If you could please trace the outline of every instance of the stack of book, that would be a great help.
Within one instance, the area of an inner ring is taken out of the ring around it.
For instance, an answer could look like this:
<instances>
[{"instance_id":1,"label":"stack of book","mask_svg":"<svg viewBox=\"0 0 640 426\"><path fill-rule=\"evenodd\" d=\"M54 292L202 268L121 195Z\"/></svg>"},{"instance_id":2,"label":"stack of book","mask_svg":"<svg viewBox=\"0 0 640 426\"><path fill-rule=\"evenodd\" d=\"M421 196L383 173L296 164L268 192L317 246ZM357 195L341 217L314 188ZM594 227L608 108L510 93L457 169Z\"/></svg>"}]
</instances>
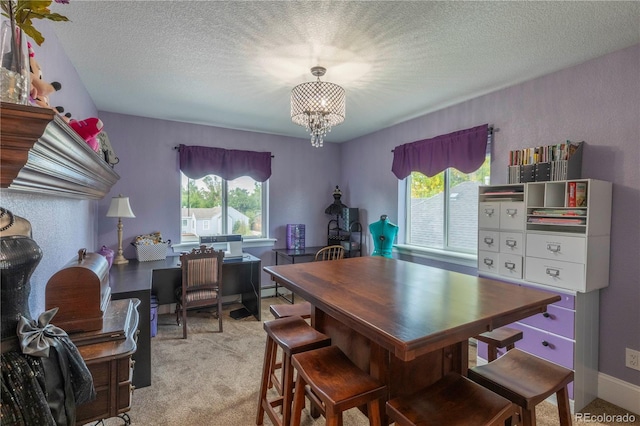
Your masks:
<instances>
[{"instance_id":1,"label":"stack of book","mask_svg":"<svg viewBox=\"0 0 640 426\"><path fill-rule=\"evenodd\" d=\"M530 148L519 150L510 151L509 156L509 164L508 171L509 183L521 183L539 181L555 181L571 179L579 179L581 174L583 142L572 142L568 140L564 143Z\"/></svg>"},{"instance_id":2,"label":"stack of book","mask_svg":"<svg viewBox=\"0 0 640 426\"><path fill-rule=\"evenodd\" d=\"M287 249L291 249L300 250L305 248L305 224L286 224L286 233Z\"/></svg>"}]
</instances>

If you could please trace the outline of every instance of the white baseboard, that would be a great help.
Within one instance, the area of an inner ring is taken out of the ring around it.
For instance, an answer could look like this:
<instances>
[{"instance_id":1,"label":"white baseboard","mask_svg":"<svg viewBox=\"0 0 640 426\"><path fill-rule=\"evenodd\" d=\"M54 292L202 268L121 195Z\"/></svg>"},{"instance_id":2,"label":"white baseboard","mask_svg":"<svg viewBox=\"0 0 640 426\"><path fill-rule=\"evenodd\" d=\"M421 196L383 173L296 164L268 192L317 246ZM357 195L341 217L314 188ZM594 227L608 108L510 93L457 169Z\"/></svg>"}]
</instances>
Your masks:
<instances>
[{"instance_id":1,"label":"white baseboard","mask_svg":"<svg viewBox=\"0 0 640 426\"><path fill-rule=\"evenodd\" d=\"M640 414L640 386L634 385L611 376L602 373L598 373L598 397L606 401L618 406L635 414Z\"/></svg>"}]
</instances>

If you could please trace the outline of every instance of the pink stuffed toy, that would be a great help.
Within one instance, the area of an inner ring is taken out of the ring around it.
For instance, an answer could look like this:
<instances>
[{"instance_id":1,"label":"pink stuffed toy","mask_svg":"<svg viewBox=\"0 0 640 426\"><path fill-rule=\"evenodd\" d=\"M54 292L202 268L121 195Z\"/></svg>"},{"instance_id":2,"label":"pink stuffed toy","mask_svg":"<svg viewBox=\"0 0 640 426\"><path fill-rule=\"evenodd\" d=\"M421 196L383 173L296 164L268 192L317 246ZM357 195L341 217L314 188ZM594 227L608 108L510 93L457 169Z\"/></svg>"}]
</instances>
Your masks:
<instances>
[{"instance_id":1,"label":"pink stuffed toy","mask_svg":"<svg viewBox=\"0 0 640 426\"><path fill-rule=\"evenodd\" d=\"M100 144L96 137L102 130L104 126L102 121L94 116L80 121L70 119L69 124L86 142L93 150L99 153L100 149Z\"/></svg>"}]
</instances>

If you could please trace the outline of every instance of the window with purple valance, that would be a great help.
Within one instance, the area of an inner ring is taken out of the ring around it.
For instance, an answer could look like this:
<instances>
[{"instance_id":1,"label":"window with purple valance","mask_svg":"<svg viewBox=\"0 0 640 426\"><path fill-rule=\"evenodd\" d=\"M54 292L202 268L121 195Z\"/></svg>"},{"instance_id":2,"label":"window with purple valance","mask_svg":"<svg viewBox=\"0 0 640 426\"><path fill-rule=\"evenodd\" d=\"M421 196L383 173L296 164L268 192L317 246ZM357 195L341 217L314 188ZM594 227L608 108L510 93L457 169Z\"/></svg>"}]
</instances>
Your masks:
<instances>
[{"instance_id":1,"label":"window with purple valance","mask_svg":"<svg viewBox=\"0 0 640 426\"><path fill-rule=\"evenodd\" d=\"M410 175L412 171L420 172L427 176L432 177L448 168L453 167L464 173L471 173L478 169L485 160L489 130L488 123L480 126L443 135L398 146L393 151L394 155L392 167L392 171L399 179L403 179Z\"/></svg>"},{"instance_id":2,"label":"window with purple valance","mask_svg":"<svg viewBox=\"0 0 640 426\"><path fill-rule=\"evenodd\" d=\"M194 146L188 146L179 144L180 169L186 176L192 179L199 179L211 174L219 176L226 180L232 180L242 176L248 176L259 182L264 182L271 176L271 152L258 152L238 150L230 150L212 147Z\"/></svg>"}]
</instances>

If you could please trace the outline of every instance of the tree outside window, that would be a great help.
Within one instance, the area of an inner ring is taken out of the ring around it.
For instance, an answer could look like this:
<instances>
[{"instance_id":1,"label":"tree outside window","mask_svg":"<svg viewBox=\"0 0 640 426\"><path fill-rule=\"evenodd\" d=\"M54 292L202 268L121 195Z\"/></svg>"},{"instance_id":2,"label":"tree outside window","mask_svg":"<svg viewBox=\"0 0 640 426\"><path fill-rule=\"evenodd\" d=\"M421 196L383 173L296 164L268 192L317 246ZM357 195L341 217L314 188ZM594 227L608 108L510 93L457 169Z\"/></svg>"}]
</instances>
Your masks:
<instances>
[{"instance_id":1,"label":"tree outside window","mask_svg":"<svg viewBox=\"0 0 640 426\"><path fill-rule=\"evenodd\" d=\"M408 222L406 238L407 244L428 248L467 253L477 253L477 217L478 187L485 184L489 184L490 172L490 155L487 155L484 163L478 170L469 174L462 173L452 167L432 177L428 177L418 172L412 172L407 180L408 194L407 201Z\"/></svg>"},{"instance_id":2,"label":"tree outside window","mask_svg":"<svg viewBox=\"0 0 640 426\"><path fill-rule=\"evenodd\" d=\"M214 175L209 175L197 180L191 179L182 174L181 197L182 224L181 231L183 243L197 242L200 236L228 234L241 234L245 239L266 237L263 232L263 221L266 216L263 210L266 205L264 198L264 183L260 183L249 177L242 177L229 181ZM207 221L209 226L204 227Z\"/></svg>"}]
</instances>

